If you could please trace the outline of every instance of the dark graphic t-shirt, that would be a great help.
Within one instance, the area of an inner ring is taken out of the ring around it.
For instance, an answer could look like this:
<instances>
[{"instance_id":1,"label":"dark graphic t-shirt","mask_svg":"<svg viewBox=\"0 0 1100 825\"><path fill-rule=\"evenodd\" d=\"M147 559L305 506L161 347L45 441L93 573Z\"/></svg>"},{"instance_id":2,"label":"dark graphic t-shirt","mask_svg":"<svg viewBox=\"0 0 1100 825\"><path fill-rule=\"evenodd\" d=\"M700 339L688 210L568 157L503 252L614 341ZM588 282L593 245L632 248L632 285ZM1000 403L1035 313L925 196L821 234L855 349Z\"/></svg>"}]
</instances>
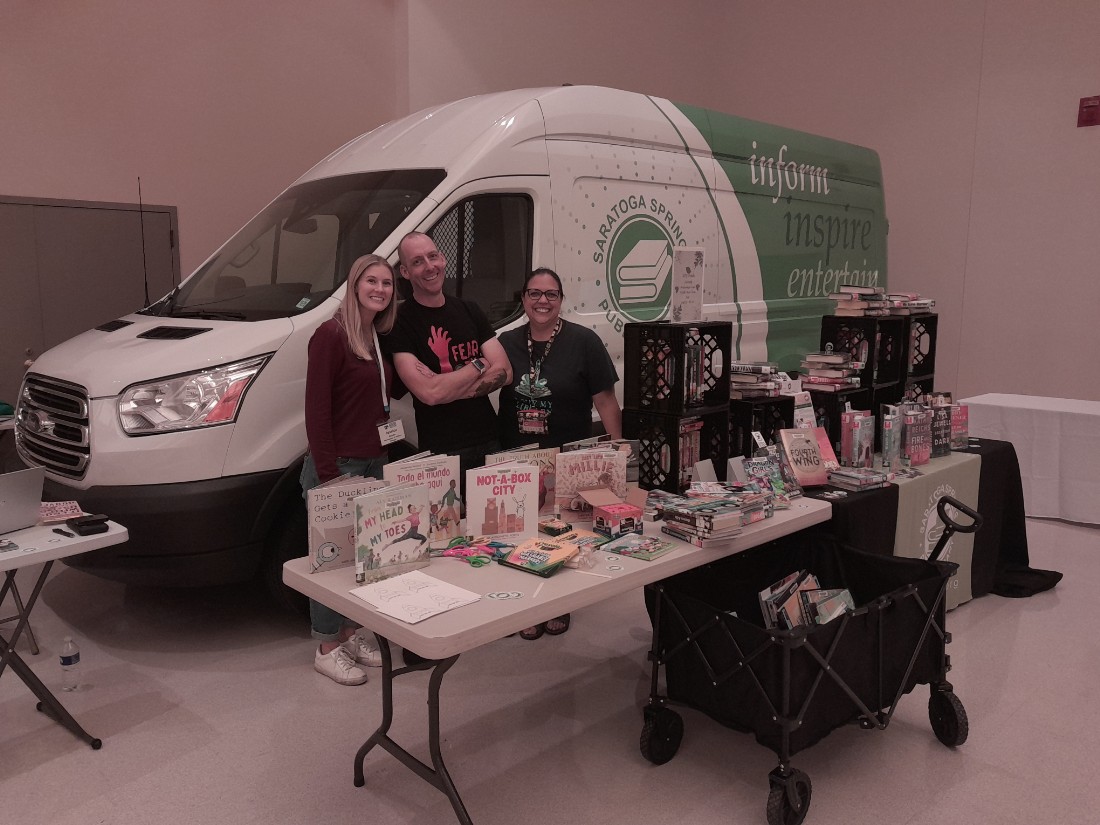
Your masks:
<instances>
[{"instance_id":1,"label":"dark graphic t-shirt","mask_svg":"<svg viewBox=\"0 0 1100 825\"><path fill-rule=\"evenodd\" d=\"M549 356L541 361L537 379L531 382L526 325L502 333L499 338L511 363L513 374L512 385L501 390L499 401L500 435L502 446L509 448L538 442L541 447L555 447L567 442L590 437L592 433L592 396L613 388L619 377L601 339L591 330L565 320L552 345ZM519 430L517 410L537 410L547 413L548 433L539 436L523 435ZM544 346L543 342L532 342L536 362L540 361Z\"/></svg>"},{"instance_id":2,"label":"dark graphic t-shirt","mask_svg":"<svg viewBox=\"0 0 1100 825\"><path fill-rule=\"evenodd\" d=\"M478 305L445 295L445 305L438 308L424 307L411 298L401 304L393 331L383 339L383 348L390 354L408 352L436 373L453 372L481 354L481 344L494 338L494 331ZM488 396L470 399L460 399L446 404L431 406L414 399L419 449L444 453L487 442L497 438L495 418L492 405Z\"/></svg>"}]
</instances>

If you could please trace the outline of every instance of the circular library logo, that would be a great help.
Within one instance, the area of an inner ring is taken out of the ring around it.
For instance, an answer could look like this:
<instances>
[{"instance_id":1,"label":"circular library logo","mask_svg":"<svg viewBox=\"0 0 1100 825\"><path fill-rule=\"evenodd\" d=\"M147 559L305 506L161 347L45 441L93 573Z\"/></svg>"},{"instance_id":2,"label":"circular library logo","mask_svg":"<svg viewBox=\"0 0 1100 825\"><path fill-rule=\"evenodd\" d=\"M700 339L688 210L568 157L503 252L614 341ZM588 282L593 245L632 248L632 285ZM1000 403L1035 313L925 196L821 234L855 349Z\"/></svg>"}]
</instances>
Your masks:
<instances>
[{"instance_id":1,"label":"circular library logo","mask_svg":"<svg viewBox=\"0 0 1100 825\"><path fill-rule=\"evenodd\" d=\"M609 295L616 309L631 320L643 322L658 320L665 314L671 298L672 238L661 224L646 215L635 215L624 222L611 238L607 262L607 280Z\"/></svg>"}]
</instances>

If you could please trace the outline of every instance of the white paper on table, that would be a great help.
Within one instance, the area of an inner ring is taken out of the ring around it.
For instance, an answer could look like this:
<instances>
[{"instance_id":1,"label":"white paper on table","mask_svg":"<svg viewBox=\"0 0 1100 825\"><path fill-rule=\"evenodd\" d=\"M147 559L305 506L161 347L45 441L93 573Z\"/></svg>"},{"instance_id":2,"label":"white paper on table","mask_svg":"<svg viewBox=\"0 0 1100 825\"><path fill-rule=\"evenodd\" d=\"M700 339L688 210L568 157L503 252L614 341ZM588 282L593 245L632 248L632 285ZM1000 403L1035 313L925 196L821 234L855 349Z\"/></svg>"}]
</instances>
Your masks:
<instances>
[{"instance_id":1,"label":"white paper on table","mask_svg":"<svg viewBox=\"0 0 1100 825\"><path fill-rule=\"evenodd\" d=\"M456 608L479 601L481 595L439 580L418 570L352 589L350 593L366 602L384 614L412 624Z\"/></svg>"}]
</instances>

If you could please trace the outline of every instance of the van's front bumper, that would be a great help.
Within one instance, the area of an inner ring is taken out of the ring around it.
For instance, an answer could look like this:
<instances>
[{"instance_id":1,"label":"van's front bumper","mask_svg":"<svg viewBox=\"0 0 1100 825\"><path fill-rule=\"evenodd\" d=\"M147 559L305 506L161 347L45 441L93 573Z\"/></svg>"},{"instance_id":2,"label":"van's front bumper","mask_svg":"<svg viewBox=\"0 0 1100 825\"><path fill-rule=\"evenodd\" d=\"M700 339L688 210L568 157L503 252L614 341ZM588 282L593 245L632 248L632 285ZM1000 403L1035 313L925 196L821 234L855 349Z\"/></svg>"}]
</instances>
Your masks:
<instances>
[{"instance_id":1,"label":"van's front bumper","mask_svg":"<svg viewBox=\"0 0 1100 825\"><path fill-rule=\"evenodd\" d=\"M47 479L43 496L48 500L76 500L87 513L103 513L129 530L127 542L65 559L67 564L100 577L129 584L194 587L215 585L247 580L257 572L267 531L278 514L272 511L273 492L287 475L283 470L206 480L165 484L91 488L79 491Z\"/></svg>"}]
</instances>

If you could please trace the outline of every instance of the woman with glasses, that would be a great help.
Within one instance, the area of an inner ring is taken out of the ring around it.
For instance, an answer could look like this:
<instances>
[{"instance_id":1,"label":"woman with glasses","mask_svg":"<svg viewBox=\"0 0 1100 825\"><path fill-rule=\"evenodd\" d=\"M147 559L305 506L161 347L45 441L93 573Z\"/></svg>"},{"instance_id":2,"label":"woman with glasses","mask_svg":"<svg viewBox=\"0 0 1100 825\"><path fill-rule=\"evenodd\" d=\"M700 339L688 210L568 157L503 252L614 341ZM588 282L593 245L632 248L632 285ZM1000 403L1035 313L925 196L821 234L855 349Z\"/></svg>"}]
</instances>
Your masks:
<instances>
[{"instance_id":1,"label":"woman with glasses","mask_svg":"<svg viewBox=\"0 0 1100 825\"><path fill-rule=\"evenodd\" d=\"M512 367L512 382L500 390L498 417L501 443L506 448L537 444L541 447L560 447L563 443L592 437L592 407L598 412L605 431L614 439L621 439L621 411L613 389L618 376L607 350L596 332L560 318L563 293L562 283L557 273L547 268L538 268L529 275L524 285L521 300L529 323L498 335ZM538 639L544 632L556 636L569 628L569 614L520 632L524 639Z\"/></svg>"}]
</instances>

